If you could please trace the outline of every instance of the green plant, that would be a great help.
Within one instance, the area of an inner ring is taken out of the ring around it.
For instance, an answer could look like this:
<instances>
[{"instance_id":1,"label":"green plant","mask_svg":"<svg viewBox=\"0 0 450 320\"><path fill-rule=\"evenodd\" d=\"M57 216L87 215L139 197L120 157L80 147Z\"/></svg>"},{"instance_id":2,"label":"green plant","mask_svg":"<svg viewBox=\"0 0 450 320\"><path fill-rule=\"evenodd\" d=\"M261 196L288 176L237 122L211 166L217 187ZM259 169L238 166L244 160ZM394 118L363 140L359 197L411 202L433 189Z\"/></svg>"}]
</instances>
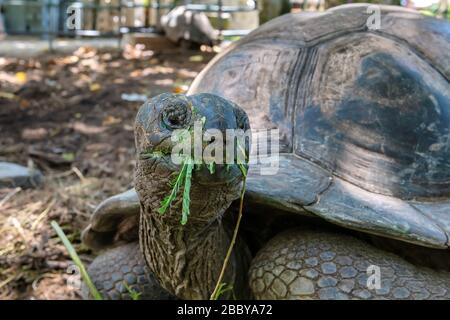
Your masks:
<instances>
[{"instance_id":1,"label":"green plant","mask_svg":"<svg viewBox=\"0 0 450 320\"><path fill-rule=\"evenodd\" d=\"M137 292L126 284L124 281L123 284L127 290L132 300L140 300L142 294L141 292Z\"/></svg>"},{"instance_id":2,"label":"green plant","mask_svg":"<svg viewBox=\"0 0 450 320\"><path fill-rule=\"evenodd\" d=\"M84 265L75 250L73 246L67 237L64 232L56 221L51 221L51 225L59 237L66 248L72 260L79 269L84 282L85 282L89 289L91 294L95 300L102 300L103 298L96 288L89 276L86 270Z\"/></svg>"},{"instance_id":3,"label":"green plant","mask_svg":"<svg viewBox=\"0 0 450 320\"><path fill-rule=\"evenodd\" d=\"M208 168L210 172L210 174L214 174L215 170L215 164L216 163L212 162L208 164Z\"/></svg>"},{"instance_id":4,"label":"green plant","mask_svg":"<svg viewBox=\"0 0 450 320\"><path fill-rule=\"evenodd\" d=\"M233 287L232 285L228 285L225 283L220 283L220 284L216 292L212 295L210 300L217 300L225 293L229 291L233 291Z\"/></svg>"},{"instance_id":5,"label":"green plant","mask_svg":"<svg viewBox=\"0 0 450 320\"><path fill-rule=\"evenodd\" d=\"M194 162L190 157L186 157L182 163L182 167L175 180L171 182L172 189L170 195L166 196L161 203L161 207L157 210L160 214L164 214L176 198L179 191L182 185L184 184L183 196L182 201L182 213L181 224L184 225L187 223L188 217L190 213L189 209L190 205L190 193L191 185L192 173L194 166Z\"/></svg>"},{"instance_id":6,"label":"green plant","mask_svg":"<svg viewBox=\"0 0 450 320\"><path fill-rule=\"evenodd\" d=\"M192 173L195 167L200 170L201 164L196 165L193 158L189 156L184 156L183 161L181 165L181 169L175 178L176 179L170 182L172 189L170 194L164 198L158 211L161 215L165 213L172 203L176 198L179 191L182 185L184 185L182 201L182 211L181 224L184 225L187 223L190 212L190 196ZM189 131L184 131L177 137L178 143L182 144L184 139L185 139L192 134L192 129L188 130ZM203 117L199 119L203 127L207 119ZM195 107L191 104L190 104L192 112L195 116L196 112ZM214 163L212 167L210 165L210 172L214 172Z\"/></svg>"}]
</instances>

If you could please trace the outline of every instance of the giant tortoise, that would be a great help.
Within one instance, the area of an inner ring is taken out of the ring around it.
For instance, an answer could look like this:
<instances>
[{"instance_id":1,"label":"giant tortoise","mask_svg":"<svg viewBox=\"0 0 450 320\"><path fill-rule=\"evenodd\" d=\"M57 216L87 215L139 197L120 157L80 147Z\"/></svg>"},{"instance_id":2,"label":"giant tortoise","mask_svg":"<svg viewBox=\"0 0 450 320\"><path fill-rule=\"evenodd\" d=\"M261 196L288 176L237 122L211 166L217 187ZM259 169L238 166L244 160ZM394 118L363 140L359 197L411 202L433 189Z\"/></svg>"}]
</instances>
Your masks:
<instances>
[{"instance_id":1,"label":"giant tortoise","mask_svg":"<svg viewBox=\"0 0 450 320\"><path fill-rule=\"evenodd\" d=\"M450 299L449 248L450 218L450 24L401 8L382 5L380 30L367 29L367 5L347 5L316 14L288 14L265 24L218 55L194 81L187 96L165 94L155 97L140 108L135 125L137 160L134 189L106 200L99 205L83 235L84 242L92 248L107 250L95 259L88 270L100 291L110 299L129 299L129 288L139 291L147 298L208 299L215 286L236 219L236 204L243 178L236 166L218 165L213 175L203 168L193 173L189 222L180 225L181 199L174 202L165 215L158 213L161 200L170 192L169 178L180 168L171 162L169 156L142 156L172 145L169 138L173 129L190 127L194 118L191 107L196 106L196 115L205 118L205 128L228 129L279 129L279 166L274 174L262 176L259 163L251 164L247 175L242 226L223 281L234 289L224 292L222 299L234 294L238 298L276 299Z\"/></svg>"}]
</instances>

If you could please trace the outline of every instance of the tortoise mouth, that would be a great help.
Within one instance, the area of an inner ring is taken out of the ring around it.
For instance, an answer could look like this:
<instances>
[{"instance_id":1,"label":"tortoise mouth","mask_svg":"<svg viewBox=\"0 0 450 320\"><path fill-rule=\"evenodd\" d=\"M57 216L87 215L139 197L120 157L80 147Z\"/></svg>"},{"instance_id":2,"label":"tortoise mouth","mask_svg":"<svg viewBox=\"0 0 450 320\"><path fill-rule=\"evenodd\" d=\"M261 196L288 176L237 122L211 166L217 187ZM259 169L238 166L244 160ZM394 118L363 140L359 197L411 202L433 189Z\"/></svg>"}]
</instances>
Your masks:
<instances>
[{"instance_id":1,"label":"tortoise mouth","mask_svg":"<svg viewBox=\"0 0 450 320\"><path fill-rule=\"evenodd\" d=\"M180 170L180 166L173 163L170 154L163 154L155 153L141 152L138 157L138 161L145 167L151 167L154 171L157 167L159 171L163 170L170 172L176 172Z\"/></svg>"},{"instance_id":2,"label":"tortoise mouth","mask_svg":"<svg viewBox=\"0 0 450 320\"><path fill-rule=\"evenodd\" d=\"M242 172L237 164L232 164L228 165L215 165L215 170L212 174L205 165L199 170L194 172L193 177L196 182L200 185L209 186L213 186L231 184L239 183L243 178Z\"/></svg>"},{"instance_id":3,"label":"tortoise mouth","mask_svg":"<svg viewBox=\"0 0 450 320\"><path fill-rule=\"evenodd\" d=\"M215 186L239 183L243 179L243 175L240 166L235 163L227 165L223 164L218 164L214 166L214 172L210 171L206 164L202 164L199 168L195 168L192 173L192 178L193 182L203 186ZM145 166L150 166L158 171L177 172L181 171L181 165L176 164L172 161L171 154L164 154L157 152L143 152L139 154L139 161Z\"/></svg>"}]
</instances>

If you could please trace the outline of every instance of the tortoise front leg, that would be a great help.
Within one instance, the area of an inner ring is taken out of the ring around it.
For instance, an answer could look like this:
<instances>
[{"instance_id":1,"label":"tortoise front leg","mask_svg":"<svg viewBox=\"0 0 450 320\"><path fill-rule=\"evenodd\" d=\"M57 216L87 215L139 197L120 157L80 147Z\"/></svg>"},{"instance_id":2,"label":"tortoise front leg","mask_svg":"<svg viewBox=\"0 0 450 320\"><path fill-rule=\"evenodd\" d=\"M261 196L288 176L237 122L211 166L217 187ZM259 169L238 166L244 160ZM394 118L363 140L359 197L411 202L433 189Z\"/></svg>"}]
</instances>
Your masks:
<instances>
[{"instance_id":1,"label":"tortoise front leg","mask_svg":"<svg viewBox=\"0 0 450 320\"><path fill-rule=\"evenodd\" d=\"M382 251L350 236L330 233L308 231L295 229L278 235L269 241L265 247L259 252L253 261L250 270L250 286L255 298L260 299L418 299L450 299L450 272L437 272L427 268L414 266L396 255Z\"/></svg>"},{"instance_id":2,"label":"tortoise front leg","mask_svg":"<svg viewBox=\"0 0 450 320\"><path fill-rule=\"evenodd\" d=\"M127 300L131 299L130 290L139 294L139 299L145 300L168 299L174 298L163 289L159 285L146 266L142 255L138 243L131 243L116 248L107 250L96 258L88 268L88 272L97 289L105 300ZM90 294L86 285L83 285L83 295L84 299L93 299Z\"/></svg>"}]
</instances>

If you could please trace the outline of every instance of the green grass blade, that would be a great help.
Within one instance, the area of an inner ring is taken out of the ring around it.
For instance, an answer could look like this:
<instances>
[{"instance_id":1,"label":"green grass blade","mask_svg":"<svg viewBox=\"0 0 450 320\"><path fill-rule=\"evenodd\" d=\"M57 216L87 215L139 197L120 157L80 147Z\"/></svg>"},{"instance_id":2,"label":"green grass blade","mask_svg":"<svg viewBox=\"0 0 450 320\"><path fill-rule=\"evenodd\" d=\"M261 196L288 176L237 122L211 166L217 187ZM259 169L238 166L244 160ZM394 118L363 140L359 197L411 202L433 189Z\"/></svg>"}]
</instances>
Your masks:
<instances>
[{"instance_id":1,"label":"green grass blade","mask_svg":"<svg viewBox=\"0 0 450 320\"><path fill-rule=\"evenodd\" d=\"M227 286L227 284L225 283L221 283L218 289L211 298L211 300L217 300L225 293L233 290L233 286L231 285Z\"/></svg>"},{"instance_id":2,"label":"green grass blade","mask_svg":"<svg viewBox=\"0 0 450 320\"><path fill-rule=\"evenodd\" d=\"M158 211L161 215L164 214L171 204L176 198L177 194L179 191L184 178L185 178L186 173L187 165L186 161L184 161L182 167L181 171L180 171L172 189L171 194L162 201L161 206L158 210Z\"/></svg>"},{"instance_id":3,"label":"green grass blade","mask_svg":"<svg viewBox=\"0 0 450 320\"><path fill-rule=\"evenodd\" d=\"M243 183L241 191L239 208L237 220L233 233L230 244L227 251L218 280L217 280L215 288L210 297L210 300L214 300L215 298L220 296L219 293L223 287L222 282L228 263L236 241L241 221L243 214L243 207L244 197L246 189L246 183L247 171L244 165L240 165L242 172L244 176Z\"/></svg>"},{"instance_id":4,"label":"green grass blade","mask_svg":"<svg viewBox=\"0 0 450 320\"><path fill-rule=\"evenodd\" d=\"M215 172L215 164L216 163L212 162L208 164L208 167L210 174L214 174Z\"/></svg>"},{"instance_id":5,"label":"green grass blade","mask_svg":"<svg viewBox=\"0 0 450 320\"><path fill-rule=\"evenodd\" d=\"M59 237L66 248L72 260L79 269L82 277L84 281L88 287L91 293L95 300L103 300L101 295L96 288L89 276L81 260L64 232L56 221L51 221L51 225L56 232Z\"/></svg>"},{"instance_id":6,"label":"green grass blade","mask_svg":"<svg viewBox=\"0 0 450 320\"><path fill-rule=\"evenodd\" d=\"M246 165L240 164L239 163L239 167L241 171L241 172L243 175L244 179L248 178L247 177L247 170L245 166Z\"/></svg>"},{"instance_id":7,"label":"green grass blade","mask_svg":"<svg viewBox=\"0 0 450 320\"><path fill-rule=\"evenodd\" d=\"M187 223L188 217L190 213L190 192L191 186L192 172L194 168L194 163L190 160L186 160L186 166L185 181L183 193L182 210L182 217L181 224L184 225Z\"/></svg>"},{"instance_id":8,"label":"green grass blade","mask_svg":"<svg viewBox=\"0 0 450 320\"><path fill-rule=\"evenodd\" d=\"M137 292L127 285L127 283L123 282L124 287L126 288L132 300L140 300L141 298L142 293L141 292Z\"/></svg>"}]
</instances>

